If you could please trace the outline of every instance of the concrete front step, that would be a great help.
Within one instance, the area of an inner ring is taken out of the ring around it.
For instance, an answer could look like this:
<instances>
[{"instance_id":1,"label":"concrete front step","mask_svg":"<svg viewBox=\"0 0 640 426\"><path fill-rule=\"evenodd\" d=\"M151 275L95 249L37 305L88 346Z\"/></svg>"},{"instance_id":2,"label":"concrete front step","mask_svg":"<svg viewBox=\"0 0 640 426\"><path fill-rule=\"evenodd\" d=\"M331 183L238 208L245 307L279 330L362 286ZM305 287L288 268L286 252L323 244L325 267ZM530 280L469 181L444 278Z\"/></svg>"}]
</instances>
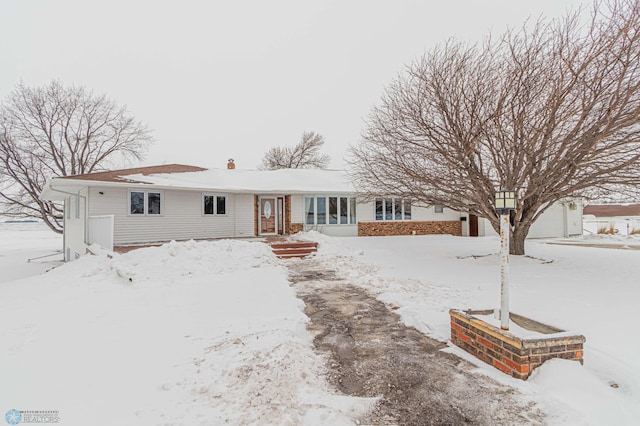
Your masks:
<instances>
[{"instance_id":1,"label":"concrete front step","mask_svg":"<svg viewBox=\"0 0 640 426\"><path fill-rule=\"evenodd\" d=\"M311 242L272 242L270 245L275 255L279 258L303 258L316 252L317 252L317 243Z\"/></svg>"},{"instance_id":2,"label":"concrete front step","mask_svg":"<svg viewBox=\"0 0 640 426\"><path fill-rule=\"evenodd\" d=\"M270 243L271 247L275 249L279 249L300 248L311 248L316 249L318 244L314 242L274 242Z\"/></svg>"}]
</instances>

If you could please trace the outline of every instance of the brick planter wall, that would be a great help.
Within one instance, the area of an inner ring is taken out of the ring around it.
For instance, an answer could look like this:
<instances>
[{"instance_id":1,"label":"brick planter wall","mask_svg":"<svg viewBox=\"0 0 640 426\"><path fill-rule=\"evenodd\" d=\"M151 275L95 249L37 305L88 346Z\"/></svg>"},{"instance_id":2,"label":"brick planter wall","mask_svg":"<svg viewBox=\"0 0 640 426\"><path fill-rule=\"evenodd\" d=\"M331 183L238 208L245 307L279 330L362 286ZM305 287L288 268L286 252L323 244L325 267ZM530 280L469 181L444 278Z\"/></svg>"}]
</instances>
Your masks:
<instances>
[{"instance_id":1,"label":"brick planter wall","mask_svg":"<svg viewBox=\"0 0 640 426\"><path fill-rule=\"evenodd\" d=\"M548 329L551 334L547 337L523 339L474 317L473 314L486 314L493 311L468 311L450 310L451 326L451 342L460 347L486 363L516 378L525 380L529 377L533 370L549 359L558 358L576 360L583 364L583 345L586 340L583 335L568 335L562 330L536 322L527 318L511 314L512 321L518 318Z\"/></svg>"},{"instance_id":2,"label":"brick planter wall","mask_svg":"<svg viewBox=\"0 0 640 426\"><path fill-rule=\"evenodd\" d=\"M358 236L379 236L402 235L411 235L415 232L416 235L440 234L448 234L458 236L462 236L462 226L460 221L425 221L421 222L417 221L376 221L372 222L358 222Z\"/></svg>"},{"instance_id":3,"label":"brick planter wall","mask_svg":"<svg viewBox=\"0 0 640 426\"><path fill-rule=\"evenodd\" d=\"M288 228L289 234L293 234L304 231L304 225L301 223L290 223Z\"/></svg>"}]
</instances>

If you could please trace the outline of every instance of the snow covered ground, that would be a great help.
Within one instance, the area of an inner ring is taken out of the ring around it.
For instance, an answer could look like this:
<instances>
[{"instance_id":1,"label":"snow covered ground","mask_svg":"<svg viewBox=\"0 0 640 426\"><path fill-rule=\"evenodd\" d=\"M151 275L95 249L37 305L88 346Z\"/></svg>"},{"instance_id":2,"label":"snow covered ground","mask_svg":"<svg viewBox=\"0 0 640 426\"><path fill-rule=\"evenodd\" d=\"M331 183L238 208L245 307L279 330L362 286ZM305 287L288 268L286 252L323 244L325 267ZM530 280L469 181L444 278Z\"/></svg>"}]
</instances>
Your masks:
<instances>
[{"instance_id":1,"label":"snow covered ground","mask_svg":"<svg viewBox=\"0 0 640 426\"><path fill-rule=\"evenodd\" d=\"M324 382L324 361L314 354L301 303L287 281L286 270L262 242L227 241L187 242L137 250L122 256L87 256L42 275L0 284L3 308L0 312L0 411L58 411L61 425L250 424L348 424L372 405L372 400L335 395ZM2 241L19 236L2 227ZM24 272L24 260L14 266Z\"/></svg>"},{"instance_id":2,"label":"snow covered ground","mask_svg":"<svg viewBox=\"0 0 640 426\"><path fill-rule=\"evenodd\" d=\"M8 218L0 216L0 272L0 283L31 276L44 272L49 269L60 264L62 259L62 236L54 233L45 225L41 222L7 222ZM29 259L41 257L45 257L28 262Z\"/></svg>"},{"instance_id":3,"label":"snow covered ground","mask_svg":"<svg viewBox=\"0 0 640 426\"><path fill-rule=\"evenodd\" d=\"M286 269L262 243L243 241L186 242L136 250L125 255L85 257L42 274L54 264L30 264L25 261L60 247L62 240L39 224L0 224L0 299L0 415L12 410L58 410L61 425L164 424L351 424L374 401L337 395L326 384L324 362L313 351L301 304L286 279ZM528 257L511 257L511 311L586 335L585 364L558 360L546 363L526 382L514 380L479 362L477 371L516 388L547 412L549 424L636 424L640 414L640 340L636 339L640 251L553 245L528 241ZM321 241L318 260L396 307L405 322L438 339L449 340L449 308L490 308L499 304L497 238L463 238L451 236L332 238L311 232L304 237ZM453 346L449 350L474 362L474 358Z\"/></svg>"},{"instance_id":4,"label":"snow covered ground","mask_svg":"<svg viewBox=\"0 0 640 426\"><path fill-rule=\"evenodd\" d=\"M527 382L512 380L491 367L479 362L454 345L450 351L477 364L481 372L516 387L525 394L533 396L548 413L549 424L636 425L640 416L640 366L637 361L640 350L640 341L637 337L637 314L640 297L640 252L633 250L546 244L542 241L528 240L527 257L511 256L511 284L510 299L511 311L586 336L584 366L572 361L554 360L537 369ZM471 238L446 236L353 238L333 239L315 233L311 238L320 241L324 250L318 255L326 258L326 266L350 274L353 282L370 289L384 302L400 307L397 311L406 323L435 338L446 341L450 335L448 310L452 308L495 309L499 304L499 241L497 237ZM637 240L612 239L604 236L606 244L633 245ZM592 242L597 236L573 239L576 244Z\"/></svg>"}]
</instances>

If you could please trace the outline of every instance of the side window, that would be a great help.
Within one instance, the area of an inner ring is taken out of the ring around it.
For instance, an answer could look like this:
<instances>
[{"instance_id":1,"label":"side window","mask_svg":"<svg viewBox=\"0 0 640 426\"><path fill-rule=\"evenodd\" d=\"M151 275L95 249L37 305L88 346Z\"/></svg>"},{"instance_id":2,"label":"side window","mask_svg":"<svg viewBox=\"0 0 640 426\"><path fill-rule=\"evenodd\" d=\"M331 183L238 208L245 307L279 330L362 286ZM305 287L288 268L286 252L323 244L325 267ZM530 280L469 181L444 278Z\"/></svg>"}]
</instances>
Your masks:
<instances>
[{"instance_id":1,"label":"side window","mask_svg":"<svg viewBox=\"0 0 640 426\"><path fill-rule=\"evenodd\" d=\"M411 206L411 200L406 200L394 198L375 199L375 220L382 221L396 221L411 220L412 209Z\"/></svg>"},{"instance_id":2,"label":"side window","mask_svg":"<svg viewBox=\"0 0 640 426\"><path fill-rule=\"evenodd\" d=\"M340 224L348 224L349 217L348 214L348 198L344 197L340 197Z\"/></svg>"},{"instance_id":3,"label":"side window","mask_svg":"<svg viewBox=\"0 0 640 426\"><path fill-rule=\"evenodd\" d=\"M204 214L207 215L213 215L214 213L214 205L215 197L210 195L204 195Z\"/></svg>"},{"instance_id":4,"label":"side window","mask_svg":"<svg viewBox=\"0 0 640 426\"><path fill-rule=\"evenodd\" d=\"M441 205L434 205L434 213L441 214L444 212L444 207Z\"/></svg>"},{"instance_id":5,"label":"side window","mask_svg":"<svg viewBox=\"0 0 640 426\"><path fill-rule=\"evenodd\" d=\"M149 192L147 197L148 201L147 206L148 204L147 214L152 215L161 215L161 194L158 192Z\"/></svg>"},{"instance_id":6,"label":"side window","mask_svg":"<svg viewBox=\"0 0 640 426\"><path fill-rule=\"evenodd\" d=\"M129 190L129 215L149 215L158 216L162 215L163 193L162 191Z\"/></svg>"},{"instance_id":7,"label":"side window","mask_svg":"<svg viewBox=\"0 0 640 426\"><path fill-rule=\"evenodd\" d=\"M355 197L351 197L350 200L350 223L352 224L356 224L356 199Z\"/></svg>"},{"instance_id":8,"label":"side window","mask_svg":"<svg viewBox=\"0 0 640 426\"><path fill-rule=\"evenodd\" d=\"M216 211L218 215L225 215L226 213L226 197L224 196L218 196L217 199L216 207Z\"/></svg>"},{"instance_id":9,"label":"side window","mask_svg":"<svg viewBox=\"0 0 640 426\"><path fill-rule=\"evenodd\" d=\"M378 220L383 220L383 200L379 199L376 199L375 204L375 219Z\"/></svg>"},{"instance_id":10,"label":"side window","mask_svg":"<svg viewBox=\"0 0 640 426\"><path fill-rule=\"evenodd\" d=\"M222 195L212 194L203 194L203 215L226 215L226 196Z\"/></svg>"},{"instance_id":11,"label":"side window","mask_svg":"<svg viewBox=\"0 0 640 426\"><path fill-rule=\"evenodd\" d=\"M130 214L135 215L144 215L144 210L145 202L144 204L145 192L130 191Z\"/></svg>"},{"instance_id":12,"label":"side window","mask_svg":"<svg viewBox=\"0 0 640 426\"><path fill-rule=\"evenodd\" d=\"M411 220L411 201L409 200L405 200L403 201L404 215L404 220Z\"/></svg>"},{"instance_id":13,"label":"side window","mask_svg":"<svg viewBox=\"0 0 640 426\"><path fill-rule=\"evenodd\" d=\"M314 223L314 198L308 197L305 200L306 223L306 224L311 225L315 224Z\"/></svg>"},{"instance_id":14,"label":"side window","mask_svg":"<svg viewBox=\"0 0 640 426\"><path fill-rule=\"evenodd\" d=\"M394 220L399 221L403 220L403 214L402 207L403 209L403 204L401 200L395 199L394 202Z\"/></svg>"},{"instance_id":15,"label":"side window","mask_svg":"<svg viewBox=\"0 0 640 426\"><path fill-rule=\"evenodd\" d=\"M391 199L385 199L385 220L393 220L393 200Z\"/></svg>"},{"instance_id":16,"label":"side window","mask_svg":"<svg viewBox=\"0 0 640 426\"><path fill-rule=\"evenodd\" d=\"M324 197L318 197L317 200L317 224L326 224L327 222L326 205L326 198Z\"/></svg>"},{"instance_id":17,"label":"side window","mask_svg":"<svg viewBox=\"0 0 640 426\"><path fill-rule=\"evenodd\" d=\"M329 197L329 224L337 224L338 222L338 197Z\"/></svg>"}]
</instances>

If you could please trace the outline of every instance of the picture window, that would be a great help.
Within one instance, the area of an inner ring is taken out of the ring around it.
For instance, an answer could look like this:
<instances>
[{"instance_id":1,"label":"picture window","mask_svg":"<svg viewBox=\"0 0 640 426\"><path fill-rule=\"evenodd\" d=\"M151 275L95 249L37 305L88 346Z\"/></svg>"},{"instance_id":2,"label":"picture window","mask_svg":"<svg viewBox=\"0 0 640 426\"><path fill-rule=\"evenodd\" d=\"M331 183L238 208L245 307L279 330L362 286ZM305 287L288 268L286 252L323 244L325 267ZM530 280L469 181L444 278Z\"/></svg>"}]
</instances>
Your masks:
<instances>
[{"instance_id":1,"label":"picture window","mask_svg":"<svg viewBox=\"0 0 640 426\"><path fill-rule=\"evenodd\" d=\"M305 215L305 223L308 225L348 225L357 223L356 214L356 197L323 196L317 197L305 197L304 201Z\"/></svg>"}]
</instances>

